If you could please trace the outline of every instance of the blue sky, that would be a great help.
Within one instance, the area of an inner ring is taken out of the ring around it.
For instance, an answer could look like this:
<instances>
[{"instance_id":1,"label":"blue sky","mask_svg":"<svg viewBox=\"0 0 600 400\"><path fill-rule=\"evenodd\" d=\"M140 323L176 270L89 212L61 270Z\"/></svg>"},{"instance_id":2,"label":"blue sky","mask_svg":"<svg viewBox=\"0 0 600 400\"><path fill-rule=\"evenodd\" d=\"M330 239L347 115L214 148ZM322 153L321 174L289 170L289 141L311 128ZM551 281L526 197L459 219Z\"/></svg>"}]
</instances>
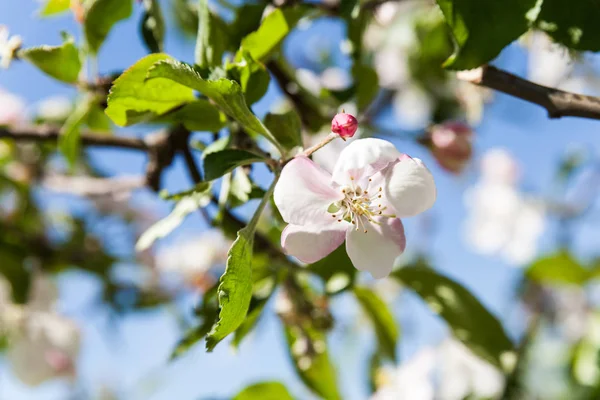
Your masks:
<instances>
[{"instance_id":1,"label":"blue sky","mask_svg":"<svg viewBox=\"0 0 600 400\"><path fill-rule=\"evenodd\" d=\"M135 314L115 323L101 310L90 311L86 306L100 289L94 280L79 273L69 273L58 280L64 293L61 299L62 311L82 322L85 340L80 360L83 386L94 391L103 385L114 388L127 399L196 399L202 396L226 397L250 383L261 380L282 380L298 398L310 398L289 364L276 316L268 309L258 329L235 354L224 342L211 354L205 353L202 344L196 347L180 360L169 364L167 358L180 333L176 320L167 309ZM461 232L465 216L463 192L477 178L473 170L458 179L442 171L423 148L403 141L396 144L402 151L424 159L434 174L438 187L438 201L427 217L433 220L434 232L421 232L423 220L418 218L405 221L409 252L425 249L436 267L462 283L499 317L507 316L520 272L497 259L474 254L465 246ZM550 195L557 160L573 145L584 146L596 155L600 144L596 122L576 119L548 120L544 109L497 93L494 103L486 109L483 123L477 128L476 157L488 148L506 147L523 164L523 183L530 191ZM351 298L342 296L333 303L341 321L329 341L337 367L344 365L340 383L345 399L365 398L366 385L358 377L366 376L366 358L373 346L372 333L356 323L359 317ZM59 30L65 30L78 36L79 28L70 16L41 20L34 18L37 4L34 0L0 1L0 24L7 24L13 33L23 36L26 46L60 43ZM393 308L403 329L401 350L402 356L410 355L425 343L434 343L446 334L446 329L417 299L409 295ZM7 71L0 71L0 87L21 95L31 104L57 93L74 97L74 90L43 75L28 64L17 62ZM138 17L117 25L99 54L100 73L124 69L146 54L138 36ZM32 390L17 382L0 360L0 400L62 399L66 383L54 382ZM107 172L118 174L138 174L143 171L143 156L111 150L93 151L92 156ZM342 25L327 19L307 31L295 33L288 44L287 54L293 54L301 43L316 38L336 48L343 34ZM514 44L502 54L498 63L518 74L526 72L525 52ZM166 52L188 61L193 57L193 44L170 32L166 42ZM180 161L169 169L163 179L168 189L173 191L186 188L189 182ZM591 256L600 239L591 228L576 237L575 247L581 256ZM206 228L199 217L192 214L168 241ZM273 86L267 96L253 108L262 115L280 94ZM139 201L150 201L162 213L168 212L170 205L153 199L151 194L142 194ZM542 242L542 250L554 248L552 223ZM76 205L74 201L51 197L43 200L68 207ZM134 127L123 134L136 135L145 133L144 129ZM335 59L343 65L344 59L337 54Z\"/></svg>"}]
</instances>

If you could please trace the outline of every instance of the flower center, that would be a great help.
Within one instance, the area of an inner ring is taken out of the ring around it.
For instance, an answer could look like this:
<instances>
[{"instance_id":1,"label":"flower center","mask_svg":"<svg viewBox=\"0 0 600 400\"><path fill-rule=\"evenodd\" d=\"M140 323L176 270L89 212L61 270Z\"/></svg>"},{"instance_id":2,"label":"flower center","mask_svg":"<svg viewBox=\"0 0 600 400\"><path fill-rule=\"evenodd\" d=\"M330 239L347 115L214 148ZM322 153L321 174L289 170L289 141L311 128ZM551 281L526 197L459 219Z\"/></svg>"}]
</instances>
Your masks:
<instances>
[{"instance_id":1,"label":"flower center","mask_svg":"<svg viewBox=\"0 0 600 400\"><path fill-rule=\"evenodd\" d=\"M347 221L354 225L356 230L360 229L367 233L367 221L379 225L380 223L373 218L377 217L396 218L396 214L385 214L387 207L382 204L382 195L383 189L381 186L370 189L371 178L366 188L372 190L364 190L358 185L354 184L352 177L352 185L344 187L340 189L344 195L343 199L335 203L331 204L328 210L331 214L333 218L337 218L337 222Z\"/></svg>"}]
</instances>

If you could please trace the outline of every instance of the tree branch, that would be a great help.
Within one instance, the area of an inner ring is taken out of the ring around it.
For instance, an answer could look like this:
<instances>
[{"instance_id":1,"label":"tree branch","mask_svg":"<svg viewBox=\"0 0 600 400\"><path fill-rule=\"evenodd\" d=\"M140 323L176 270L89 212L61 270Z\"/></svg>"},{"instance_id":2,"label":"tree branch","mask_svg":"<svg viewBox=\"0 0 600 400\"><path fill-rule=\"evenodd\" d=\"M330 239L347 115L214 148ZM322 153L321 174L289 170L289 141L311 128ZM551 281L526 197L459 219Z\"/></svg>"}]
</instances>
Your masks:
<instances>
[{"instance_id":1,"label":"tree branch","mask_svg":"<svg viewBox=\"0 0 600 400\"><path fill-rule=\"evenodd\" d=\"M600 98L572 93L539 85L492 66L484 66L475 70L459 72L457 78L482 86L490 88L538 105L546 109L550 118L573 117L578 117L592 119L600 119Z\"/></svg>"},{"instance_id":2,"label":"tree branch","mask_svg":"<svg viewBox=\"0 0 600 400\"><path fill-rule=\"evenodd\" d=\"M43 125L24 125L26 126L4 127L0 127L0 138L8 138L17 141L39 142L44 141L56 141L60 135L60 128L55 126ZM87 146L108 147L146 151L150 148L142 139L114 136L101 133L96 133L89 131L81 131L81 137L82 143Z\"/></svg>"}]
</instances>

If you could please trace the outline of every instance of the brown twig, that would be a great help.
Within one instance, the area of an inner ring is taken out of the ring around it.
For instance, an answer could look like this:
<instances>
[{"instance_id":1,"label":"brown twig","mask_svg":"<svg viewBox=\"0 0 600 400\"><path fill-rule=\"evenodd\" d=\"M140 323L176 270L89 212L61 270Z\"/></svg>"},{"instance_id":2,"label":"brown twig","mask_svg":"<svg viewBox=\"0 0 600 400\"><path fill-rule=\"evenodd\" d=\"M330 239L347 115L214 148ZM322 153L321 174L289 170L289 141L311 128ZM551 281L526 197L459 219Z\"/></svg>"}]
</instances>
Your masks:
<instances>
[{"instance_id":1,"label":"brown twig","mask_svg":"<svg viewBox=\"0 0 600 400\"><path fill-rule=\"evenodd\" d=\"M572 93L536 84L515 75L492 66L484 66L475 70L460 72L458 74L459 79L467 81L502 92L540 106L547 110L549 118L574 117L593 119L600 119L600 98Z\"/></svg>"},{"instance_id":2,"label":"brown twig","mask_svg":"<svg viewBox=\"0 0 600 400\"><path fill-rule=\"evenodd\" d=\"M4 127L0 127L0 138L6 138L18 141L40 142L43 141L56 141L60 135L60 128L55 126L47 125L24 125L26 126ZM82 143L87 146L108 147L146 151L148 150L147 144L141 139L116 136L112 136L105 133L97 133L90 131L81 131L81 137Z\"/></svg>"}]
</instances>

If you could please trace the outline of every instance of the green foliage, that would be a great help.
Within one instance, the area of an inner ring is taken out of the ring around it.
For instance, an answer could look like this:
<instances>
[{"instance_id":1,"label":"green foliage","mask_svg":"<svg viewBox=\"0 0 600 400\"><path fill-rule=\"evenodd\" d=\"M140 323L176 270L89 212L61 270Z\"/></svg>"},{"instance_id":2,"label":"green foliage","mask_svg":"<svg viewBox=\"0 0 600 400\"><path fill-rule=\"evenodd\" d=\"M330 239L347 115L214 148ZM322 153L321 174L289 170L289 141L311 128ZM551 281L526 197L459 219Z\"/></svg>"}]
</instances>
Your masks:
<instances>
[{"instance_id":1,"label":"green foliage","mask_svg":"<svg viewBox=\"0 0 600 400\"><path fill-rule=\"evenodd\" d=\"M319 276L324 280L327 293L331 294L335 294L346 290L352 286L355 280L356 274L356 270L348 256L345 249L345 245L341 245L336 250L326 257L315 263L311 264L307 267L310 271Z\"/></svg>"},{"instance_id":2,"label":"green foliage","mask_svg":"<svg viewBox=\"0 0 600 400\"><path fill-rule=\"evenodd\" d=\"M563 44L572 49L582 51L600 51L600 25L597 23L600 18L600 6L595 0L576 0L566 3L561 0L543 0L540 11L535 22L535 26L549 34L556 41Z\"/></svg>"},{"instance_id":3,"label":"green foliage","mask_svg":"<svg viewBox=\"0 0 600 400\"><path fill-rule=\"evenodd\" d=\"M264 65L255 61L249 53L243 51L242 56L239 56L237 61L226 66L228 76L238 82L239 82L244 93L247 104L252 104L261 99L265 94L268 88L270 80L270 76Z\"/></svg>"},{"instance_id":4,"label":"green foliage","mask_svg":"<svg viewBox=\"0 0 600 400\"><path fill-rule=\"evenodd\" d=\"M201 131L218 132L226 126L227 122L227 117L215 106L205 99L197 99L160 118L157 122L178 122L183 124L185 128L191 131Z\"/></svg>"},{"instance_id":5,"label":"green foliage","mask_svg":"<svg viewBox=\"0 0 600 400\"><path fill-rule=\"evenodd\" d=\"M79 50L75 45L73 37L63 33L63 44L59 46L41 46L24 49L19 51L19 57L31 63L48 75L58 80L68 83L77 83L82 66Z\"/></svg>"},{"instance_id":6,"label":"green foliage","mask_svg":"<svg viewBox=\"0 0 600 400\"><path fill-rule=\"evenodd\" d=\"M232 171L237 167L250 164L256 162L264 161L264 158L254 153L244 150L230 149L226 149L221 151L209 153L204 158L204 167L205 179L209 181L216 179Z\"/></svg>"},{"instance_id":7,"label":"green foliage","mask_svg":"<svg viewBox=\"0 0 600 400\"><path fill-rule=\"evenodd\" d=\"M251 220L246 227L238 231L236 239L229 250L225 272L221 277L218 289L218 296L220 309L219 318L206 338L206 347L209 352L213 350L216 345L228 335L238 329L246 318L252 296L253 285L252 268L254 235L259 218L267 203L272 195L277 179L275 179L265 195Z\"/></svg>"},{"instance_id":8,"label":"green foliage","mask_svg":"<svg viewBox=\"0 0 600 400\"><path fill-rule=\"evenodd\" d=\"M208 0L198 0L198 12L199 20L195 53L195 63L200 69L205 69L221 65L223 54L226 49L227 38L227 34L219 23L218 17L213 15L210 11L208 5Z\"/></svg>"},{"instance_id":9,"label":"green foliage","mask_svg":"<svg viewBox=\"0 0 600 400\"><path fill-rule=\"evenodd\" d=\"M284 323L284 332L291 358L296 371L302 380L314 393L327 400L336 400L341 398L337 388L337 383L336 372L332 364L327 351L325 337L322 333L314 330L303 330L296 326L290 326ZM304 347L305 342L308 349L305 355L293 350L295 348ZM304 342L302 345L297 345L298 340Z\"/></svg>"},{"instance_id":10,"label":"green foliage","mask_svg":"<svg viewBox=\"0 0 600 400\"><path fill-rule=\"evenodd\" d=\"M163 45L165 33L165 24L163 15L158 0L143 0L144 12L141 19L140 28L143 40L149 51L153 53L158 53L163 51Z\"/></svg>"},{"instance_id":11,"label":"green foliage","mask_svg":"<svg viewBox=\"0 0 600 400\"><path fill-rule=\"evenodd\" d=\"M298 114L295 110L290 110L285 113L277 114L270 113L265 116L265 125L283 147L289 150L293 149L295 147L302 146L303 144L301 132L302 127L300 118Z\"/></svg>"},{"instance_id":12,"label":"green foliage","mask_svg":"<svg viewBox=\"0 0 600 400\"><path fill-rule=\"evenodd\" d=\"M108 97L108 106L105 113L119 126L126 126L148 120L172 110L181 105L195 100L193 90L170 79L158 78L147 81L146 76L150 67L157 62L172 59L164 54L152 54L143 58L127 70L114 82Z\"/></svg>"},{"instance_id":13,"label":"green foliage","mask_svg":"<svg viewBox=\"0 0 600 400\"><path fill-rule=\"evenodd\" d=\"M195 211L199 208L207 205L207 193L210 189L210 184L198 185L191 194L187 195L178 201L170 214L157 222L145 231L138 240L136 247L136 251L142 251L148 248L157 240L164 237L169 234L179 226L189 214Z\"/></svg>"},{"instance_id":14,"label":"green foliage","mask_svg":"<svg viewBox=\"0 0 600 400\"><path fill-rule=\"evenodd\" d=\"M514 368L515 355L513 344L506 334L500 322L467 290L457 283L426 267L405 267L393 273L394 277L417 293L433 311L442 317L449 325L455 337L462 342L476 354L504 371L509 372Z\"/></svg>"},{"instance_id":15,"label":"green foliage","mask_svg":"<svg viewBox=\"0 0 600 400\"><path fill-rule=\"evenodd\" d=\"M156 79L166 78L193 89L197 90L215 102L228 115L234 119L248 132L254 134L263 136L279 148L279 144L269 131L247 106L241 86L237 82L223 78L215 80L203 79L199 72L189 65L184 63L170 59L158 62L149 70L148 77L152 79Z\"/></svg>"},{"instance_id":16,"label":"green foliage","mask_svg":"<svg viewBox=\"0 0 600 400\"><path fill-rule=\"evenodd\" d=\"M73 111L66 120L61 129L58 145L59 149L65 157L70 167L74 167L78 157L80 148L80 129L82 125L88 117L92 108L92 103L91 99L84 99L83 101L79 102Z\"/></svg>"},{"instance_id":17,"label":"green foliage","mask_svg":"<svg viewBox=\"0 0 600 400\"><path fill-rule=\"evenodd\" d=\"M70 7L70 0L47 0L43 6L40 11L40 16L45 17L52 16L68 11Z\"/></svg>"},{"instance_id":18,"label":"green foliage","mask_svg":"<svg viewBox=\"0 0 600 400\"><path fill-rule=\"evenodd\" d=\"M531 280L541 284L561 284L582 285L595 276L593 270L586 268L573 258L569 252L563 251L538 259L529 266L526 271L526 276Z\"/></svg>"},{"instance_id":19,"label":"green foliage","mask_svg":"<svg viewBox=\"0 0 600 400\"><path fill-rule=\"evenodd\" d=\"M261 22L262 16L267 4L266 2L260 2L258 3L245 3L236 9L235 18L228 27L229 39L232 48L237 49L240 45L243 38L259 28Z\"/></svg>"},{"instance_id":20,"label":"green foliage","mask_svg":"<svg viewBox=\"0 0 600 400\"><path fill-rule=\"evenodd\" d=\"M279 9L276 9L263 20L258 30L250 34L243 39L240 47L245 51L249 52L253 59L262 61L268 57L273 50L275 50L282 41L292 29L303 14L295 10L291 9L286 12Z\"/></svg>"},{"instance_id":21,"label":"green foliage","mask_svg":"<svg viewBox=\"0 0 600 400\"><path fill-rule=\"evenodd\" d=\"M397 361L396 353L397 339L399 335L398 329L394 320L393 316L385 302L373 291L365 287L360 287L356 286L353 290L355 296L362 308L373 324L374 329L378 339L381 353L393 361Z\"/></svg>"},{"instance_id":22,"label":"green foliage","mask_svg":"<svg viewBox=\"0 0 600 400\"><path fill-rule=\"evenodd\" d=\"M498 55L502 49L527 31L529 26L528 13L536 4L536 0L437 0L437 3L442 11L449 26L455 42L455 52L445 63L446 67L462 70L475 68L490 61Z\"/></svg>"},{"instance_id":23,"label":"green foliage","mask_svg":"<svg viewBox=\"0 0 600 400\"><path fill-rule=\"evenodd\" d=\"M365 110L372 102L375 98L379 90L378 79L377 73L372 67L362 64L355 64L352 69L352 73L355 83L355 91L357 106L359 111Z\"/></svg>"},{"instance_id":24,"label":"green foliage","mask_svg":"<svg viewBox=\"0 0 600 400\"><path fill-rule=\"evenodd\" d=\"M97 54L113 26L120 21L129 17L132 12L132 6L133 0L89 0L86 4L86 9L84 25L84 31L87 44L91 53Z\"/></svg>"},{"instance_id":25,"label":"green foliage","mask_svg":"<svg viewBox=\"0 0 600 400\"><path fill-rule=\"evenodd\" d=\"M249 386L236 395L232 400L293 400L293 397L289 393L284 385L278 382L261 382Z\"/></svg>"}]
</instances>

